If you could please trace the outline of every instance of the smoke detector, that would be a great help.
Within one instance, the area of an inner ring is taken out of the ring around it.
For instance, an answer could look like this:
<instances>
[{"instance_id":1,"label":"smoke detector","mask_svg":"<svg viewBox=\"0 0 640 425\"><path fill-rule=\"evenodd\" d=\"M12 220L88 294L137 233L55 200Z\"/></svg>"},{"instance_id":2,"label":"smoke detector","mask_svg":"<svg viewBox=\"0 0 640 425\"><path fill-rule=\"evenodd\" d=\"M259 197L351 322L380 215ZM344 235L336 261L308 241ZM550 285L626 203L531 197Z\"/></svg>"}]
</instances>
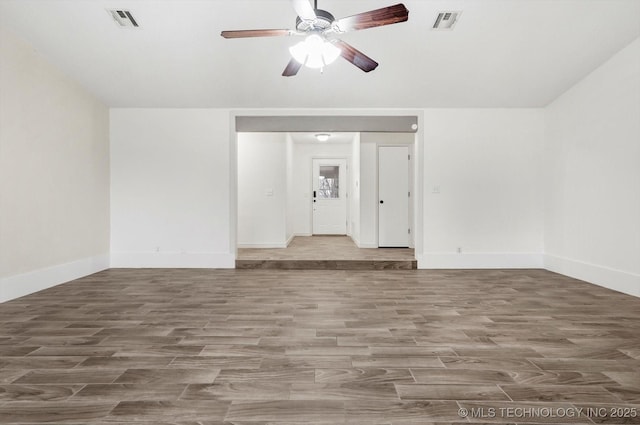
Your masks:
<instances>
[{"instance_id":1,"label":"smoke detector","mask_svg":"<svg viewBox=\"0 0 640 425\"><path fill-rule=\"evenodd\" d=\"M457 22L462 12L460 11L446 11L444 12L440 12L437 17L434 23L432 28L438 30L452 30Z\"/></svg>"},{"instance_id":2,"label":"smoke detector","mask_svg":"<svg viewBox=\"0 0 640 425\"><path fill-rule=\"evenodd\" d=\"M108 10L108 11L114 20L120 27L127 28L138 28L139 25L131 13L127 10Z\"/></svg>"}]
</instances>

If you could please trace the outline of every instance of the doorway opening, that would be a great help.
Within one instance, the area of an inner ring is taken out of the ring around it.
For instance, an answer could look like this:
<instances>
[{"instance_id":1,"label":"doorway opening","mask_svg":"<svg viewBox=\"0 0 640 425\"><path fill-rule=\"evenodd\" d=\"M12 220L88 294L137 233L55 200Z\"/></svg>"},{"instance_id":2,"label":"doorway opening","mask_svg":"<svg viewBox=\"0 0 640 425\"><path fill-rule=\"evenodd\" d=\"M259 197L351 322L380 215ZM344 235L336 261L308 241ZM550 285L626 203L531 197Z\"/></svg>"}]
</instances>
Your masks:
<instances>
[{"instance_id":1,"label":"doorway opening","mask_svg":"<svg viewBox=\"0 0 640 425\"><path fill-rule=\"evenodd\" d=\"M236 233L233 240L236 250L236 268L340 268L344 269L417 268L416 255L418 228L417 202L405 205L405 227L404 243L389 245L384 241L389 229L381 220L388 216L379 206L379 185L381 152L385 157L382 162L384 168L387 149L404 149L408 156L417 157L416 153L420 150L415 125L406 132L359 131L343 132L335 131L333 126L313 127L313 117L304 117L311 132L277 130L273 126L259 132L254 123L250 131L245 131L247 117L236 117L235 152L231 153L237 172L231 195L236 198ZM404 166L402 182L390 184L397 189L403 185L412 189L418 184L417 168L408 162ZM318 143L313 136L318 130L336 137L331 143ZM392 172L388 177L382 177L385 183L397 174ZM390 210L395 204L390 196L387 202ZM314 117L324 122L329 117ZM287 117L278 116L275 121L281 121ZM379 244L379 236L383 237L383 243Z\"/></svg>"}]
</instances>

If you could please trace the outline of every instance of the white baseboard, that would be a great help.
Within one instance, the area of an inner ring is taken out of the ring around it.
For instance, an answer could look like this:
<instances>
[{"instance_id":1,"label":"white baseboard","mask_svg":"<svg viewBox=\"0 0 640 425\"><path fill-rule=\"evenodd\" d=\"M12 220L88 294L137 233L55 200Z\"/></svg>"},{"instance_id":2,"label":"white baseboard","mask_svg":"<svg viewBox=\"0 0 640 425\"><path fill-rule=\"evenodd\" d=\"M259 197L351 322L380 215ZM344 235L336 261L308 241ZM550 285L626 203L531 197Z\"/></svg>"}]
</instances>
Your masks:
<instances>
[{"instance_id":1,"label":"white baseboard","mask_svg":"<svg viewBox=\"0 0 640 425\"><path fill-rule=\"evenodd\" d=\"M352 236L353 237L351 237L353 241L358 248L378 248L378 245L373 243L364 243L362 242L358 239Z\"/></svg>"},{"instance_id":2,"label":"white baseboard","mask_svg":"<svg viewBox=\"0 0 640 425\"><path fill-rule=\"evenodd\" d=\"M288 247L292 241L295 237L296 235L292 233L286 241L285 243L285 247Z\"/></svg>"},{"instance_id":3,"label":"white baseboard","mask_svg":"<svg viewBox=\"0 0 640 425\"><path fill-rule=\"evenodd\" d=\"M427 253L417 257L419 269L503 269L543 268L543 253L439 253Z\"/></svg>"},{"instance_id":4,"label":"white baseboard","mask_svg":"<svg viewBox=\"0 0 640 425\"><path fill-rule=\"evenodd\" d=\"M295 237L309 237L313 234L301 233L293 233L286 241L279 243L280 242L270 243L238 243L237 248L255 248L259 249L280 248L287 248Z\"/></svg>"},{"instance_id":5,"label":"white baseboard","mask_svg":"<svg viewBox=\"0 0 640 425\"><path fill-rule=\"evenodd\" d=\"M578 279L620 292L638 297L640 297L640 275L607 267L562 257L546 254L544 257L544 265L546 269L554 272Z\"/></svg>"},{"instance_id":6,"label":"white baseboard","mask_svg":"<svg viewBox=\"0 0 640 425\"><path fill-rule=\"evenodd\" d=\"M76 279L104 270L109 268L110 259L108 254L85 258L71 262L48 267L21 274L6 277L0 279L0 302L4 302L36 292Z\"/></svg>"},{"instance_id":7,"label":"white baseboard","mask_svg":"<svg viewBox=\"0 0 640 425\"><path fill-rule=\"evenodd\" d=\"M235 268L235 255L228 253L200 252L190 252L186 253L176 252L111 252L111 267L114 268Z\"/></svg>"}]
</instances>

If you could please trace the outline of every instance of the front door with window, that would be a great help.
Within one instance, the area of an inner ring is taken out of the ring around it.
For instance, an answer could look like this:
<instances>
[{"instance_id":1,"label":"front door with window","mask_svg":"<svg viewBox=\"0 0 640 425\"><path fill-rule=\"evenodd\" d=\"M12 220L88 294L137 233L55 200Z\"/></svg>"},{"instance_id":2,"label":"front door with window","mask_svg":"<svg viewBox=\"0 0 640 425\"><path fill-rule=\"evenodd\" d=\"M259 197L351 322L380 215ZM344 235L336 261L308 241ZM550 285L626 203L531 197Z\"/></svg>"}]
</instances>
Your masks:
<instances>
[{"instance_id":1,"label":"front door with window","mask_svg":"<svg viewBox=\"0 0 640 425\"><path fill-rule=\"evenodd\" d=\"M346 159L313 159L312 174L313 178L312 219L313 234L324 234L345 235L347 228L346 224L347 220L347 199Z\"/></svg>"}]
</instances>

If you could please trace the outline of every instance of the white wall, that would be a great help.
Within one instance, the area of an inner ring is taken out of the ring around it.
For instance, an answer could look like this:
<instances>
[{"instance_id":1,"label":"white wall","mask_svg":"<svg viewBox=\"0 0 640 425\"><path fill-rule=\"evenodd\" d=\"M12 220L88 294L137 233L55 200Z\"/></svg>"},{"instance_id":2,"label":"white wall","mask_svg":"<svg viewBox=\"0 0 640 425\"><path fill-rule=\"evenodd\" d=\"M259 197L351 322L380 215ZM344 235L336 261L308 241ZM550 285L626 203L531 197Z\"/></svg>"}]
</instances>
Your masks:
<instances>
[{"instance_id":1,"label":"white wall","mask_svg":"<svg viewBox=\"0 0 640 425\"><path fill-rule=\"evenodd\" d=\"M351 238L358 247L360 244L360 133L355 133L351 145L351 164L349 176L350 182L350 218L351 222L349 227Z\"/></svg>"},{"instance_id":2,"label":"white wall","mask_svg":"<svg viewBox=\"0 0 640 425\"><path fill-rule=\"evenodd\" d=\"M368 142L366 137L361 134L360 153L360 229L359 242L358 246L362 248L377 248L377 205L378 201L377 196L377 145L373 142Z\"/></svg>"},{"instance_id":3,"label":"white wall","mask_svg":"<svg viewBox=\"0 0 640 425\"><path fill-rule=\"evenodd\" d=\"M32 47L5 30L0 29L0 301L11 299L104 269L109 265L109 162L108 111L105 106L41 57Z\"/></svg>"},{"instance_id":4,"label":"white wall","mask_svg":"<svg viewBox=\"0 0 640 425\"><path fill-rule=\"evenodd\" d=\"M547 107L546 115L546 158L545 266L552 270L624 292L640 296L640 38L632 43Z\"/></svg>"},{"instance_id":5,"label":"white wall","mask_svg":"<svg viewBox=\"0 0 640 425\"><path fill-rule=\"evenodd\" d=\"M542 110L534 109L505 110L489 109L434 109L425 111L424 185L424 249L423 266L436 268L484 267L541 267L543 247L542 169L544 118Z\"/></svg>"},{"instance_id":6,"label":"white wall","mask_svg":"<svg viewBox=\"0 0 640 425\"><path fill-rule=\"evenodd\" d=\"M423 180L424 238L420 241L428 252L418 258L420 267L534 267L542 265L543 212L542 207L542 166L543 112L539 110L425 110L423 158L425 168ZM157 245L177 255L183 252L209 252L232 258L227 231L232 227L229 216L229 161L229 110L114 110L112 115L113 171L113 252L153 254ZM352 144L334 145L294 144L292 195L289 206L293 213L293 233L311 234L311 157L352 157ZM376 246L376 144L365 136L360 147L360 246ZM167 166L161 163L182 158L178 171L194 172L194 163L210 174L201 178L176 179L172 177L163 182ZM163 234L165 222L178 227L171 233L182 235L179 245L175 238L159 243L155 239ZM135 185L144 183L146 200L126 199ZM172 213L158 221L145 216L151 209ZM182 184L191 198L188 202L171 202L172 195L185 196L179 189ZM208 234L180 226L180 222L209 230ZM134 220L137 213L144 216L142 230ZM286 147L282 156L286 187ZM440 187L440 194L431 193L434 186Z\"/></svg>"},{"instance_id":7,"label":"white wall","mask_svg":"<svg viewBox=\"0 0 640 425\"><path fill-rule=\"evenodd\" d=\"M287 177L287 135L283 133L238 133L238 247L286 247L288 238L287 233L287 190L288 186Z\"/></svg>"},{"instance_id":8,"label":"white wall","mask_svg":"<svg viewBox=\"0 0 640 425\"><path fill-rule=\"evenodd\" d=\"M229 112L225 110L205 109L112 109L110 116L111 140L111 233L112 267L234 267L234 254L230 252L229 187L230 183L229 150Z\"/></svg>"},{"instance_id":9,"label":"white wall","mask_svg":"<svg viewBox=\"0 0 640 425\"><path fill-rule=\"evenodd\" d=\"M352 147L350 143L294 143L293 180L293 188L292 197L294 217L294 234L299 235L307 236L312 234L312 221L311 217L312 211L312 158L347 158L347 162L350 163Z\"/></svg>"}]
</instances>

